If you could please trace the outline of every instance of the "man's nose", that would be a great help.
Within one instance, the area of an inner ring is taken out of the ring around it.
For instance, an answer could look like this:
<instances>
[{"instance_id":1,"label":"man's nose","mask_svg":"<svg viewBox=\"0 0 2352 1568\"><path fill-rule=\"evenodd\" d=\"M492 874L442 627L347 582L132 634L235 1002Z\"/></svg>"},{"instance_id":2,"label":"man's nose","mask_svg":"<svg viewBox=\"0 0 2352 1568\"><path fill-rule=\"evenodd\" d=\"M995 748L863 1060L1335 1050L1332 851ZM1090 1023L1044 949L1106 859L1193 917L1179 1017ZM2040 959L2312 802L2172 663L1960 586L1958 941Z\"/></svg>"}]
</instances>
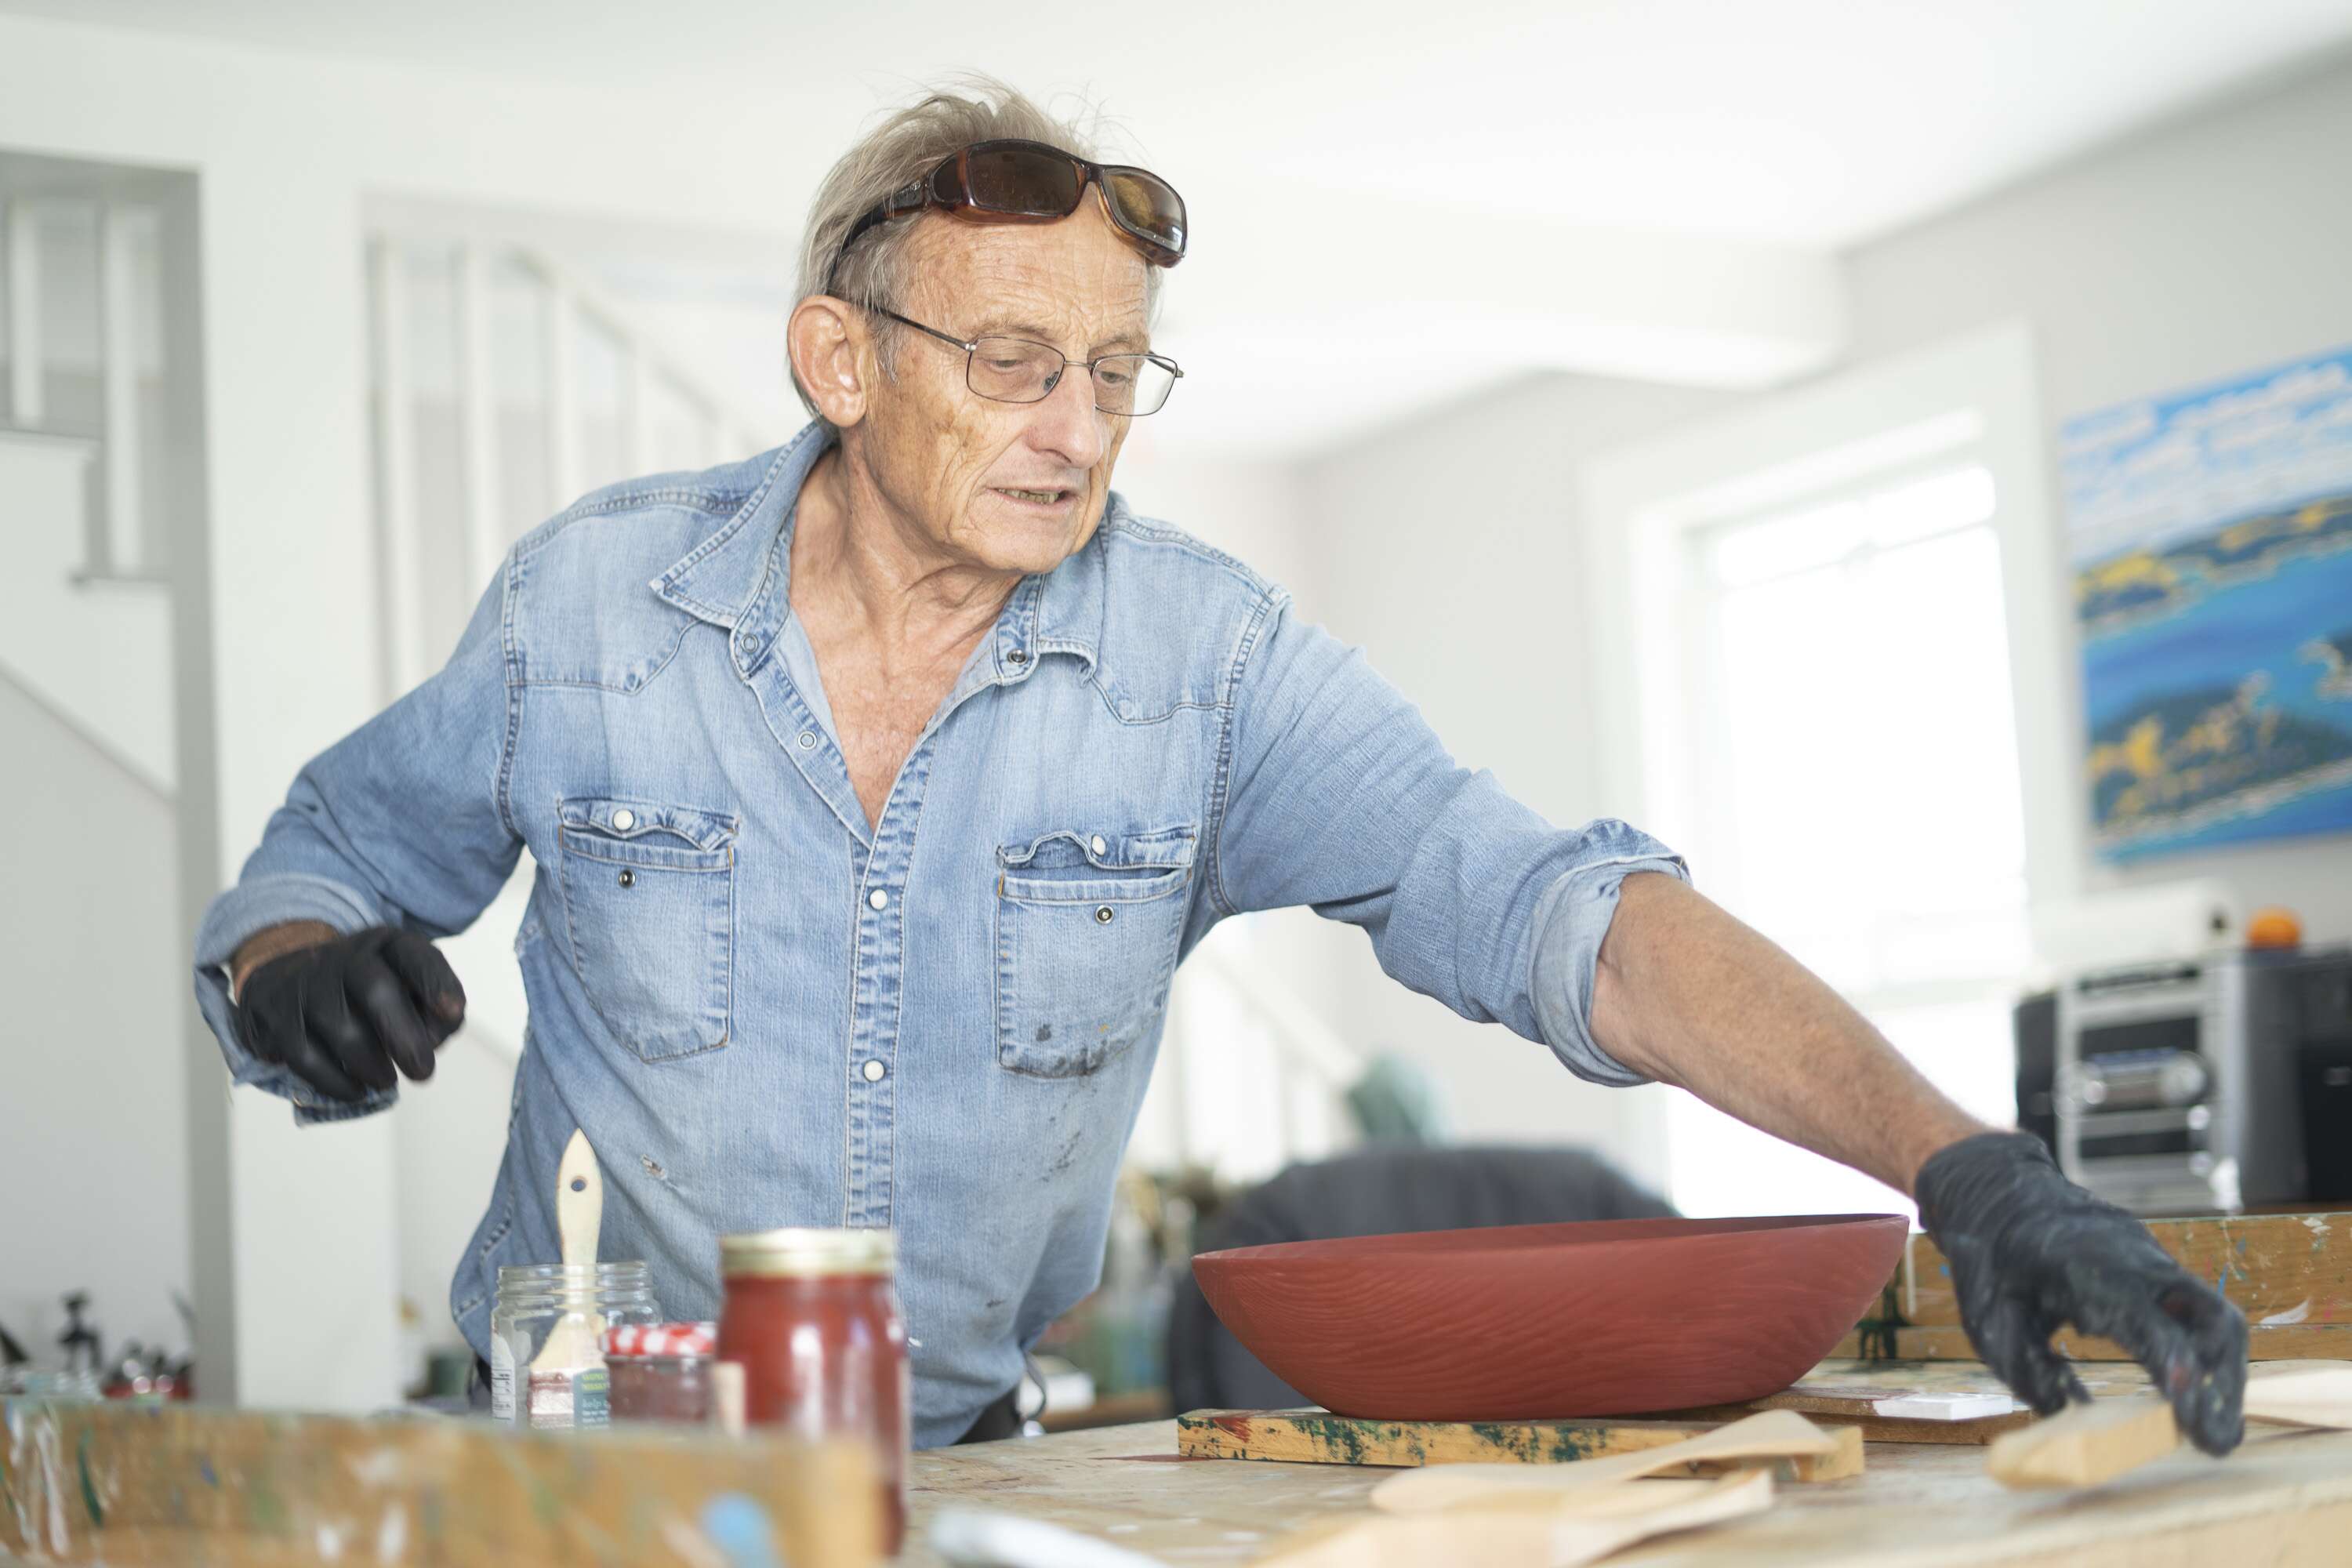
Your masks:
<instances>
[{"instance_id":1,"label":"man's nose","mask_svg":"<svg viewBox=\"0 0 2352 1568\"><path fill-rule=\"evenodd\" d=\"M1033 444L1053 453L1074 468L1089 469L1100 461L1108 446L1110 416L1096 409L1094 383L1086 364L1074 363L1067 365L1045 397L1035 407L1031 432Z\"/></svg>"}]
</instances>

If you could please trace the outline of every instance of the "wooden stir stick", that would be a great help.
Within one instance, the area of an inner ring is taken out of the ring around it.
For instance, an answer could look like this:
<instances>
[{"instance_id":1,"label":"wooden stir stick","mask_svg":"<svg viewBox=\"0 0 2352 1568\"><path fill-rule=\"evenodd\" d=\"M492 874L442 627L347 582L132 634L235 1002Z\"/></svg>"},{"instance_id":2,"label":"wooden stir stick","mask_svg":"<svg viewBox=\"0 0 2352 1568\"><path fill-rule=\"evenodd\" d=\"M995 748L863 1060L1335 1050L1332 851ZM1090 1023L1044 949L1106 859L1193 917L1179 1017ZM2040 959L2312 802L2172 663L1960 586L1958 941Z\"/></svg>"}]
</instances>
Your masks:
<instances>
[{"instance_id":1,"label":"wooden stir stick","mask_svg":"<svg viewBox=\"0 0 2352 1568\"><path fill-rule=\"evenodd\" d=\"M1773 1497L1773 1476L1761 1468L1738 1471L1711 1481L1627 1480L1560 1494L1545 1491L1496 1494L1417 1513L1380 1515L1303 1531L1255 1561L1266 1568L1422 1568L1439 1563L1510 1563L1530 1568L1579 1568L1656 1535L1718 1522L1767 1510Z\"/></svg>"},{"instance_id":2,"label":"wooden stir stick","mask_svg":"<svg viewBox=\"0 0 2352 1568\"><path fill-rule=\"evenodd\" d=\"M1517 1493L1538 1493L1552 1497L1657 1474L1698 1461L1800 1457L1832 1453L1838 1440L1793 1411L1764 1412L1691 1438L1640 1451L1554 1466L1449 1464L1403 1473L1381 1482L1369 1496L1374 1507L1394 1513L1416 1513L1448 1508L1465 1501Z\"/></svg>"},{"instance_id":3,"label":"wooden stir stick","mask_svg":"<svg viewBox=\"0 0 2352 1568\"><path fill-rule=\"evenodd\" d=\"M2174 1451L2180 1438L2169 1404L2151 1393L2111 1397L2078 1405L1997 1439L1988 1452L1988 1469L1998 1479L2011 1488L2054 1488L2095 1486ZM2352 1363L2319 1360L2262 1362L2250 1366L2243 1407L2248 1422L2340 1428L2352 1427Z\"/></svg>"}]
</instances>

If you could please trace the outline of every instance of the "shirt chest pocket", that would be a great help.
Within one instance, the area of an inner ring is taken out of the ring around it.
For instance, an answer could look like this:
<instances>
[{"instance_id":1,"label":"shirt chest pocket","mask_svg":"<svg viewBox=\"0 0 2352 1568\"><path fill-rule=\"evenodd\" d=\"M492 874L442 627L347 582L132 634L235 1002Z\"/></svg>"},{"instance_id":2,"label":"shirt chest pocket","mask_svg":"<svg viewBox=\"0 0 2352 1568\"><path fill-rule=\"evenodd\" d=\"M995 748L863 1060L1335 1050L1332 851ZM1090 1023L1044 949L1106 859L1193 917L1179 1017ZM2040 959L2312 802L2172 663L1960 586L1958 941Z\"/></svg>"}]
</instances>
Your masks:
<instances>
[{"instance_id":1,"label":"shirt chest pocket","mask_svg":"<svg viewBox=\"0 0 2352 1568\"><path fill-rule=\"evenodd\" d=\"M722 1047L729 1042L731 994L733 870L736 818L697 809L637 799L582 798L560 801L558 837L570 956L576 977L593 1009L624 1045L647 1062L673 1058Z\"/></svg>"},{"instance_id":2,"label":"shirt chest pocket","mask_svg":"<svg viewBox=\"0 0 2352 1568\"><path fill-rule=\"evenodd\" d=\"M1151 1032L1162 1013L1184 925L1197 835L1190 826L1129 835L1059 831L999 852L997 917L997 1057L1002 1068L1028 1076L1056 1079L1090 1075Z\"/></svg>"}]
</instances>

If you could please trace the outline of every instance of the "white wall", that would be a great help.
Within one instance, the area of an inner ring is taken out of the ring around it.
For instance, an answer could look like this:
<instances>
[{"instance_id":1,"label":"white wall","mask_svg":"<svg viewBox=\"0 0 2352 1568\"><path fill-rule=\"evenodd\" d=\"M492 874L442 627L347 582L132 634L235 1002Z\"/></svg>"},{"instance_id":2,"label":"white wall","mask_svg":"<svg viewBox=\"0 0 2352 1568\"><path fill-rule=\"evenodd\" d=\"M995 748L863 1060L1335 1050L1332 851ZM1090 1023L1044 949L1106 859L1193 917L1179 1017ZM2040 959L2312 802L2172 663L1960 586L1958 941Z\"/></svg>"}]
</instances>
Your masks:
<instances>
[{"instance_id":1,"label":"white wall","mask_svg":"<svg viewBox=\"0 0 2352 1568\"><path fill-rule=\"evenodd\" d=\"M188 992L178 973L149 960L177 946L173 804L0 669L0 742L14 819L0 902L0 973L6 999L0 1036L0 1136L13 1192L0 1210L0 1320L42 1363L57 1365L60 1292L85 1288L110 1355L128 1338L183 1352L189 1342L170 1295L189 1289L184 1082L177 1049Z\"/></svg>"},{"instance_id":2,"label":"white wall","mask_svg":"<svg viewBox=\"0 0 2352 1568\"><path fill-rule=\"evenodd\" d=\"M2015 321L2028 328L2039 353L2041 405L2048 425L2119 401L2352 342L2352 65L2341 66L2153 132L1853 253L1853 349L1841 370ZM1484 395L1444 414L1346 447L1307 469L1321 602L1328 621L1419 702L1458 755L1496 768L1506 785L1558 821L1633 809L1609 795L1588 748L1636 743L1597 715L1582 647L1559 620L1580 562L1573 468L1591 452L1632 445L1751 401L1563 378ZM1377 979L1367 953L1349 951L1331 983L1355 1031L1399 1040L1439 1067L1467 1131L1535 1138L1549 1130L1597 1142L1643 1173L1661 1153L1644 1090L1612 1096L1573 1084L1538 1054L1491 1039ZM2232 886L2242 906L2282 901L2300 910L2314 938L2352 937L2352 840L2336 837L2168 859L2128 873L2079 867L2088 887L2212 874ZM2069 734L2079 732L2076 648L2070 623L2038 655L2039 677L2066 693ZM2051 527L2042 544L2056 563L2061 543Z\"/></svg>"},{"instance_id":3,"label":"white wall","mask_svg":"<svg viewBox=\"0 0 2352 1568\"><path fill-rule=\"evenodd\" d=\"M2154 132L1944 217L1859 249L1851 258L1857 358L1876 358L2009 319L2025 321L2038 343L2042 406L2051 426L2101 407L2352 342L2352 61L2267 93ZM2309 938L2352 939L2352 837L2334 837L2169 857L2124 870L2086 863L2084 882L2092 889L2212 876L2231 886L2244 910L2276 901L2301 911ZM2080 741L2079 646L2070 619L2058 637L2059 668L2047 672L2067 695L2071 735Z\"/></svg>"},{"instance_id":4,"label":"white wall","mask_svg":"<svg viewBox=\"0 0 2352 1568\"><path fill-rule=\"evenodd\" d=\"M1583 454L1639 438L1721 404L1721 395L1562 376L1541 376L1506 386L1313 461L1305 471L1318 616L1341 638L1364 646L1374 667L1417 703L1447 746L1468 765L1491 768L1507 789L1556 824L1635 814L1630 802L1610 798L1597 753L1576 462ZM1612 1156L1634 1176L1663 1186L1657 1090L1604 1090L1573 1079L1547 1051L1496 1028L1471 1025L1381 975L1365 938L1348 931L1325 983L1343 1033L1365 1045L1391 1047L1423 1064L1442 1080L1456 1134L1466 1139L1582 1142Z\"/></svg>"},{"instance_id":5,"label":"white wall","mask_svg":"<svg viewBox=\"0 0 2352 1568\"><path fill-rule=\"evenodd\" d=\"M66 156L189 169L200 181L216 717L218 885L230 879L302 761L370 714L381 700L366 433L361 246L362 196L380 189L498 205L629 213L650 224L774 228L793 220L776 195L804 190L820 153L801 153L756 98L632 101L626 95L478 79L11 17L0 19L0 144ZM230 1116L226 1194L198 1194L198 1201L230 1205L236 1386L208 1389L252 1404L361 1409L397 1395L399 1141L386 1120L297 1133L282 1103L240 1094ZM863 86L845 86L838 122L853 125L869 102Z\"/></svg>"}]
</instances>

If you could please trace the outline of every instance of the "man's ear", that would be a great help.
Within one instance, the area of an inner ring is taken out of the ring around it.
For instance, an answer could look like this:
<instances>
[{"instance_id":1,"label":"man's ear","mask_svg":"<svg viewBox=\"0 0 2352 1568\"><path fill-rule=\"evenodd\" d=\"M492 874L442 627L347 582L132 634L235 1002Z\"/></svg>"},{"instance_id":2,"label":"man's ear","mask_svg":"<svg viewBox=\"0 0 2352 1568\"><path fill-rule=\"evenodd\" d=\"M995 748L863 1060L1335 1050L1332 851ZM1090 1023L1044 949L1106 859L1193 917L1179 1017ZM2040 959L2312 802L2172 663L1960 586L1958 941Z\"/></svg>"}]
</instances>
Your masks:
<instances>
[{"instance_id":1,"label":"man's ear","mask_svg":"<svg viewBox=\"0 0 2352 1568\"><path fill-rule=\"evenodd\" d=\"M788 321L787 345L793 371L824 418L839 429L859 424L867 410L866 368L871 364L871 339L851 305L831 296L816 295L800 300Z\"/></svg>"}]
</instances>

